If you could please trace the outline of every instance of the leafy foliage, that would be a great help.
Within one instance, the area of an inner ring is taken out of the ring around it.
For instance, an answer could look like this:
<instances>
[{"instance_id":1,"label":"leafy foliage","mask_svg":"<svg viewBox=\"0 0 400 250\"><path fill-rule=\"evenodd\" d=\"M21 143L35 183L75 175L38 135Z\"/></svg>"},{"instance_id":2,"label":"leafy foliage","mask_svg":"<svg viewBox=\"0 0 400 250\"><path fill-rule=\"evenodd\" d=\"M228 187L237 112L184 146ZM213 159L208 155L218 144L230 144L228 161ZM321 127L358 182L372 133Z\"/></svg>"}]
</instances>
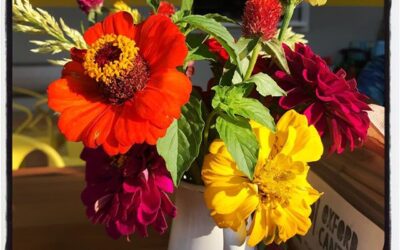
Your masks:
<instances>
[{"instance_id":1,"label":"leafy foliage","mask_svg":"<svg viewBox=\"0 0 400 250\"><path fill-rule=\"evenodd\" d=\"M278 39L274 38L262 44L262 45L265 52L272 57L273 60L275 60L279 67L283 70L290 74L290 71L288 66L283 48L280 41Z\"/></svg>"},{"instance_id":2,"label":"leafy foliage","mask_svg":"<svg viewBox=\"0 0 400 250\"><path fill-rule=\"evenodd\" d=\"M158 8L160 3L160 0L146 0L147 3L151 8L153 12L153 13L157 13Z\"/></svg>"},{"instance_id":3,"label":"leafy foliage","mask_svg":"<svg viewBox=\"0 0 400 250\"><path fill-rule=\"evenodd\" d=\"M181 10L184 11L186 11L191 12L193 4L193 0L182 0L181 6Z\"/></svg>"},{"instance_id":4,"label":"leafy foliage","mask_svg":"<svg viewBox=\"0 0 400 250\"><path fill-rule=\"evenodd\" d=\"M256 85L256 89L259 94L263 96L270 96L277 97L281 96L286 95L286 92L280 88L276 81L267 74L263 73L257 73L247 80L246 82L250 83L254 83Z\"/></svg>"},{"instance_id":5,"label":"leafy foliage","mask_svg":"<svg viewBox=\"0 0 400 250\"><path fill-rule=\"evenodd\" d=\"M197 15L191 15L183 18L180 21L188 24L213 36L226 50L230 56L231 59L240 67L238 64L239 60L238 56L239 54L234 39L227 29L223 25L212 18L209 18L205 16Z\"/></svg>"},{"instance_id":6,"label":"leafy foliage","mask_svg":"<svg viewBox=\"0 0 400 250\"><path fill-rule=\"evenodd\" d=\"M243 97L252 89L250 85L245 84L241 84L233 87L223 86L217 86L212 89L216 92L212 105L215 109L218 108L226 112L228 116L233 117L238 115L242 117L247 119L254 120L259 123L271 129L271 130L275 130L275 124L273 118L270 114L269 110L256 99Z\"/></svg>"},{"instance_id":7,"label":"leafy foliage","mask_svg":"<svg viewBox=\"0 0 400 250\"><path fill-rule=\"evenodd\" d=\"M221 138L224 142L229 152L232 156L236 163L239 169L244 173L251 179L253 178L255 166L256 166L258 155L258 148L259 148L257 140L247 120L236 118L238 119L232 119L231 117L223 115L217 118L216 125L217 130Z\"/></svg>"},{"instance_id":8,"label":"leafy foliage","mask_svg":"<svg viewBox=\"0 0 400 250\"><path fill-rule=\"evenodd\" d=\"M182 114L180 119L174 121L167 131L166 136L160 139L157 144L157 149L159 153L164 159L166 162L167 168L171 174L171 175L176 186L178 186L183 175L192 165L199 154L204 126L204 121L202 117L202 102L196 97L192 96L188 104L185 105L182 109Z\"/></svg>"}]
</instances>

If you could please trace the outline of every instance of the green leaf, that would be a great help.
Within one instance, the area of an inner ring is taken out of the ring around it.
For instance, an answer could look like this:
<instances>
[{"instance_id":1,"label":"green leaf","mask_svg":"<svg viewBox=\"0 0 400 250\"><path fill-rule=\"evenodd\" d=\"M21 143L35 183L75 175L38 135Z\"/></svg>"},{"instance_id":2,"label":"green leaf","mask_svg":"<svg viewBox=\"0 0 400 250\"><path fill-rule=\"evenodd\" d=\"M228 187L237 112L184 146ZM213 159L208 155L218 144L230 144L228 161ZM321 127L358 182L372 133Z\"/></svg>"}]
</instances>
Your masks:
<instances>
[{"instance_id":1,"label":"green leaf","mask_svg":"<svg viewBox=\"0 0 400 250\"><path fill-rule=\"evenodd\" d=\"M290 72L285 55L285 53L282 46L280 41L278 39L274 38L264 43L263 42L262 46L264 50L267 54L271 55L274 60L276 61L280 68L286 72L286 73L290 74Z\"/></svg>"},{"instance_id":2,"label":"green leaf","mask_svg":"<svg viewBox=\"0 0 400 250\"><path fill-rule=\"evenodd\" d=\"M187 62L192 60L193 61L205 60L216 61L216 55L211 52L210 52L208 48L204 43L208 36L203 34L189 34L186 39L186 42L189 49L189 52L187 57L185 61Z\"/></svg>"},{"instance_id":3,"label":"green leaf","mask_svg":"<svg viewBox=\"0 0 400 250\"><path fill-rule=\"evenodd\" d=\"M251 179L253 179L254 171L257 162L258 156L259 146L256 138L248 122L243 119L236 119L234 120L229 117L225 116L221 116L217 118L216 127L221 139L223 140L229 152L235 161L239 169L247 176Z\"/></svg>"},{"instance_id":4,"label":"green leaf","mask_svg":"<svg viewBox=\"0 0 400 250\"><path fill-rule=\"evenodd\" d=\"M252 98L242 98L236 100L232 102L230 106L231 112L235 114L255 121L275 132L275 123L273 118L270 113L269 109L268 109L261 103L257 100Z\"/></svg>"},{"instance_id":5,"label":"green leaf","mask_svg":"<svg viewBox=\"0 0 400 250\"><path fill-rule=\"evenodd\" d=\"M168 128L166 136L158 140L157 147L158 152L164 159L175 184L177 187L183 175L191 166L199 154L204 126L204 121L202 117L202 103L198 98L191 96L190 101L182 109L182 114L180 119L174 121L172 125Z\"/></svg>"},{"instance_id":6,"label":"green leaf","mask_svg":"<svg viewBox=\"0 0 400 250\"><path fill-rule=\"evenodd\" d=\"M238 40L237 45L239 52L239 56L241 60L242 60L247 57L250 56L251 53L259 41L259 38L246 38L242 37Z\"/></svg>"},{"instance_id":7,"label":"green leaf","mask_svg":"<svg viewBox=\"0 0 400 250\"><path fill-rule=\"evenodd\" d=\"M274 120L269 111L264 105L257 100L252 98L247 98L243 96L248 95L251 90L251 86L247 84L239 84L241 85L229 86L216 86L212 89L215 91L215 97L213 98L212 105L214 109L220 109L226 112L227 115L231 117L241 116L241 117L253 120L268 128L273 131L275 131L275 125Z\"/></svg>"},{"instance_id":8,"label":"green leaf","mask_svg":"<svg viewBox=\"0 0 400 250\"><path fill-rule=\"evenodd\" d=\"M251 86L247 84L239 84L241 85L229 86L225 86L217 85L211 89L215 91L215 95L212 101L212 107L215 109L219 108L227 112L227 113L231 113L230 110L230 106L233 102L234 100L241 99L246 95L248 94L249 90L251 90Z\"/></svg>"},{"instance_id":9,"label":"green leaf","mask_svg":"<svg viewBox=\"0 0 400 250\"><path fill-rule=\"evenodd\" d=\"M182 0L181 6L181 10L186 11L187 11L191 12L193 4L193 0Z\"/></svg>"},{"instance_id":10,"label":"green leaf","mask_svg":"<svg viewBox=\"0 0 400 250\"><path fill-rule=\"evenodd\" d=\"M256 84L256 89L260 95L265 96L270 96L277 97L286 95L286 92L282 89L279 86L274 79L269 76L268 74L262 73L258 73L254 75L249 79L245 82L252 83Z\"/></svg>"},{"instance_id":11,"label":"green leaf","mask_svg":"<svg viewBox=\"0 0 400 250\"><path fill-rule=\"evenodd\" d=\"M217 13L208 13L210 14L206 14L204 15L208 18L211 18L217 21L218 22L226 23L230 23L239 25L239 23L234 20L230 18Z\"/></svg>"},{"instance_id":12,"label":"green leaf","mask_svg":"<svg viewBox=\"0 0 400 250\"><path fill-rule=\"evenodd\" d=\"M213 36L226 50L230 57L233 62L238 65L239 69L241 69L239 62L239 55L234 39L227 29L223 25L212 18L207 17L198 15L191 15L185 17L181 19L181 22L185 22L200 30L201 30Z\"/></svg>"},{"instance_id":13,"label":"green leaf","mask_svg":"<svg viewBox=\"0 0 400 250\"><path fill-rule=\"evenodd\" d=\"M200 46L194 49L189 50L188 56L187 57L185 61L187 62L190 61L199 61L203 60L216 61L216 57L215 54L211 53L206 46L202 45L204 46Z\"/></svg>"},{"instance_id":14,"label":"green leaf","mask_svg":"<svg viewBox=\"0 0 400 250\"><path fill-rule=\"evenodd\" d=\"M151 8L154 13L157 13L158 8L160 3L160 0L146 0L147 3Z\"/></svg>"},{"instance_id":15,"label":"green leaf","mask_svg":"<svg viewBox=\"0 0 400 250\"><path fill-rule=\"evenodd\" d=\"M171 17L174 23L179 23L183 17L185 16L185 11L181 10L179 10L175 12L172 16L173 17ZM179 24L177 25L180 26Z\"/></svg>"}]
</instances>

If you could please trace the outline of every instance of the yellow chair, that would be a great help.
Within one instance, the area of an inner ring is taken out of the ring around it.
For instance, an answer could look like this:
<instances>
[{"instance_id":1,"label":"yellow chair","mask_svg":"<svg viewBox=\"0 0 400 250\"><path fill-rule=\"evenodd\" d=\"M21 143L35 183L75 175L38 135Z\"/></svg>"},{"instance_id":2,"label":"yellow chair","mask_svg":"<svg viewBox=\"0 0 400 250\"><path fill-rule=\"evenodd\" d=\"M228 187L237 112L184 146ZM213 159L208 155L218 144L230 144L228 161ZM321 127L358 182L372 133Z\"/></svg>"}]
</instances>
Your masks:
<instances>
[{"instance_id":1,"label":"yellow chair","mask_svg":"<svg viewBox=\"0 0 400 250\"><path fill-rule=\"evenodd\" d=\"M59 146L55 137L54 129L54 125L52 119L52 112L48 110L47 105L47 99L45 95L36 92L32 90L14 86L13 89L13 93L22 96L27 96L35 99L34 105L29 109L26 107L24 108L35 112L31 114L31 118L23 127L21 126L14 132L20 134L21 134L22 130L24 131L23 135L24 134L31 136L56 148ZM18 109L24 105L17 104L15 105L19 105ZM40 124L43 120L46 124Z\"/></svg>"},{"instance_id":2,"label":"yellow chair","mask_svg":"<svg viewBox=\"0 0 400 250\"><path fill-rule=\"evenodd\" d=\"M83 142L76 142L66 141L66 150L67 154L62 156L64 157L63 158L68 167L78 167L85 166L85 160L84 162L81 158L80 160L80 155L84 147L82 143Z\"/></svg>"},{"instance_id":3,"label":"yellow chair","mask_svg":"<svg viewBox=\"0 0 400 250\"><path fill-rule=\"evenodd\" d=\"M52 167L62 168L65 167L65 163L62 157L58 154L56 150L47 144L36 140L32 138L25 136L17 134L13 134L12 137L13 148L12 153L12 169L15 170L19 169L23 161L27 155L36 150L43 152L47 156L48 160L48 165Z\"/></svg>"},{"instance_id":4,"label":"yellow chair","mask_svg":"<svg viewBox=\"0 0 400 250\"><path fill-rule=\"evenodd\" d=\"M13 108L21 112L25 113L26 118L13 132L16 134L23 134L28 137L35 140L37 142L41 142L51 147L59 152L67 166L84 166L85 162L80 159L80 154L83 148L83 143L65 141L67 140L59 133L54 121L54 113L48 109L47 104L48 101L45 95L36 92L32 90L14 86L13 89L14 94L21 96L27 96L35 99L35 102L33 106L29 108L17 103L13 103Z\"/></svg>"}]
</instances>

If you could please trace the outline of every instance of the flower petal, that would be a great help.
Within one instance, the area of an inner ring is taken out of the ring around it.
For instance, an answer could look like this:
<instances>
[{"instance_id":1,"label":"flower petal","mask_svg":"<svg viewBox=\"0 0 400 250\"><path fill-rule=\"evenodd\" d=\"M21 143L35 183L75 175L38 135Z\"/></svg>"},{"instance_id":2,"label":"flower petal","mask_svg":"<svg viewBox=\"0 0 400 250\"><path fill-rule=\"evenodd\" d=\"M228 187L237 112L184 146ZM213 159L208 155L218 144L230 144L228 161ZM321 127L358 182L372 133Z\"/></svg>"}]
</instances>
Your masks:
<instances>
[{"instance_id":1,"label":"flower petal","mask_svg":"<svg viewBox=\"0 0 400 250\"><path fill-rule=\"evenodd\" d=\"M152 15L140 26L138 28L139 30L135 40L137 41L141 54L149 64L152 72L158 71L161 68L172 68L174 69L179 66L183 65L184 60L188 52L184 35L181 33L176 25L172 23L171 19L162 15Z\"/></svg>"},{"instance_id":2,"label":"flower petal","mask_svg":"<svg viewBox=\"0 0 400 250\"><path fill-rule=\"evenodd\" d=\"M136 30L134 26L132 17L129 13L125 12L117 12L106 17L103 22L96 23L95 25L87 29L87 30L84 34L84 38L87 44L90 46L98 39L107 34L123 35L129 38L134 39L136 34Z\"/></svg>"}]
</instances>

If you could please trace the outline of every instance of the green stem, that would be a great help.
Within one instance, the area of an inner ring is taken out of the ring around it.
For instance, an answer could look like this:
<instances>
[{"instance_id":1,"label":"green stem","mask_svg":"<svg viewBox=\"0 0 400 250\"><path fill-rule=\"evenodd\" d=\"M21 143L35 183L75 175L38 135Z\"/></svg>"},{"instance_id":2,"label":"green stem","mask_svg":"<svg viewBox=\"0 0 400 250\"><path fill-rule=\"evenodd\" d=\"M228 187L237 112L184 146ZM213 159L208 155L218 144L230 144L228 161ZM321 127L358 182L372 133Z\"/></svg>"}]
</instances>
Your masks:
<instances>
[{"instance_id":1,"label":"green stem","mask_svg":"<svg viewBox=\"0 0 400 250\"><path fill-rule=\"evenodd\" d=\"M253 50L252 57L251 55L250 63L245 76L244 79L244 81L248 80L251 76L255 66L260 52L262 47L260 42L259 41Z\"/></svg>"},{"instance_id":2,"label":"green stem","mask_svg":"<svg viewBox=\"0 0 400 250\"><path fill-rule=\"evenodd\" d=\"M201 151L205 154L207 152L208 148L209 132L211 125L212 122L214 118L215 117L219 114L219 110L218 109L214 109L209 115L206 122L204 131L203 136L203 151Z\"/></svg>"},{"instance_id":3,"label":"green stem","mask_svg":"<svg viewBox=\"0 0 400 250\"><path fill-rule=\"evenodd\" d=\"M279 36L278 37L279 41L282 41L285 33L289 25L293 15L296 6L297 5L292 3L285 6L285 12L282 26L280 30Z\"/></svg>"},{"instance_id":4,"label":"green stem","mask_svg":"<svg viewBox=\"0 0 400 250\"><path fill-rule=\"evenodd\" d=\"M189 170L190 176L192 177L193 183L194 184L198 185L202 185L203 184L201 176L201 168L196 160L192 165L190 169Z\"/></svg>"}]
</instances>

